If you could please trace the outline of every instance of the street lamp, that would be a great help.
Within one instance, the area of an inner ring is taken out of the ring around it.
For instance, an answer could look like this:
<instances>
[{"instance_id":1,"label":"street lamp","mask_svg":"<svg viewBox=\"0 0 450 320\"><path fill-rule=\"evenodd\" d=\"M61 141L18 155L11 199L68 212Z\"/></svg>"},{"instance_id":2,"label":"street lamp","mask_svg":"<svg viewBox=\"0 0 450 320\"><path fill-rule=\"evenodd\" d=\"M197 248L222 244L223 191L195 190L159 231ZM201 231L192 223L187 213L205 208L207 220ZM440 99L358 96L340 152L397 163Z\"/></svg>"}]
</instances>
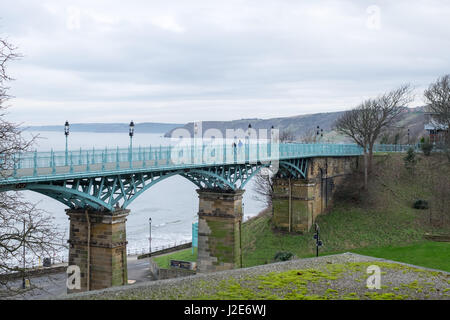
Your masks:
<instances>
[{"instance_id":1,"label":"street lamp","mask_svg":"<svg viewBox=\"0 0 450 320\"><path fill-rule=\"evenodd\" d=\"M151 257L151 226L152 220L153 219L149 218L149 260Z\"/></svg>"},{"instance_id":2,"label":"street lamp","mask_svg":"<svg viewBox=\"0 0 450 320\"><path fill-rule=\"evenodd\" d=\"M133 121L131 121L129 125L129 131L130 141L130 145L129 150L130 148L129 157L130 164L131 166L132 158L132 140L134 133L134 126L135 126Z\"/></svg>"},{"instance_id":3,"label":"street lamp","mask_svg":"<svg viewBox=\"0 0 450 320\"><path fill-rule=\"evenodd\" d=\"M321 136L322 138L323 136L323 129L320 129L319 124L317 127L316 136L318 141L320 138ZM319 133L320 135L320 136L319 138Z\"/></svg>"},{"instance_id":4,"label":"street lamp","mask_svg":"<svg viewBox=\"0 0 450 320\"><path fill-rule=\"evenodd\" d=\"M320 256L319 255L319 247L323 246L323 243L321 239L320 241L320 237L319 235L320 229L318 224L316 222L315 225L315 231L314 238L316 242L316 257Z\"/></svg>"},{"instance_id":5,"label":"street lamp","mask_svg":"<svg viewBox=\"0 0 450 320\"><path fill-rule=\"evenodd\" d=\"M272 150L272 143L274 139L274 127L272 124L270 132L270 139L268 145L268 149L269 147L268 152L268 153L271 158L272 152L271 152Z\"/></svg>"},{"instance_id":6,"label":"street lamp","mask_svg":"<svg viewBox=\"0 0 450 320\"><path fill-rule=\"evenodd\" d=\"M251 129L252 127L250 123L249 122L248 128L246 140L247 140L246 143L246 155L248 161L250 157L250 141Z\"/></svg>"},{"instance_id":7,"label":"street lamp","mask_svg":"<svg viewBox=\"0 0 450 320\"><path fill-rule=\"evenodd\" d=\"M194 134L193 141L193 145L191 149L191 153L192 163L194 163L197 161L198 155L197 144L198 136L198 132L199 126L197 122L194 122L194 128L193 126ZM202 143L203 141L201 140L200 142ZM202 140L202 137L201 138Z\"/></svg>"},{"instance_id":8,"label":"street lamp","mask_svg":"<svg viewBox=\"0 0 450 320\"><path fill-rule=\"evenodd\" d=\"M69 165L68 164L68 145L69 127L69 122L66 120L64 127L65 141L65 166Z\"/></svg>"},{"instance_id":9,"label":"street lamp","mask_svg":"<svg viewBox=\"0 0 450 320\"><path fill-rule=\"evenodd\" d=\"M196 137L198 133L198 125L195 121L194 126L194 137Z\"/></svg>"}]
</instances>

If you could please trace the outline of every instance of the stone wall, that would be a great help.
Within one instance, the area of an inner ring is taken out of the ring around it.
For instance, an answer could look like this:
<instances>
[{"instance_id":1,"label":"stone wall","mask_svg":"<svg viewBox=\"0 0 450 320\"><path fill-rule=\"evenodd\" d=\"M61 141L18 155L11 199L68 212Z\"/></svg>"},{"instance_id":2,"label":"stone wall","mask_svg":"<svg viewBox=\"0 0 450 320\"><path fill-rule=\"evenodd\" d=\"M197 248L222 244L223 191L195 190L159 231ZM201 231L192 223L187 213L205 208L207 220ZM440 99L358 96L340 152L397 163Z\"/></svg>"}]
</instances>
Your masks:
<instances>
[{"instance_id":1,"label":"stone wall","mask_svg":"<svg viewBox=\"0 0 450 320\"><path fill-rule=\"evenodd\" d=\"M100 289L115 286L127 284L126 227L125 229L126 217L129 213L129 210L117 210L113 212L104 212L87 210L90 224L90 251L89 289L87 279L88 267L88 225L86 217L86 212L84 209L76 210L69 209L65 212L69 216L70 224L69 253L69 265L75 265L79 266L81 273L81 290L68 290L68 293L75 292Z\"/></svg>"},{"instance_id":2,"label":"stone wall","mask_svg":"<svg viewBox=\"0 0 450 320\"><path fill-rule=\"evenodd\" d=\"M323 157L309 159L306 179L280 178L274 178L273 211L273 220L276 227L285 230L292 232L297 232L308 231L312 226L318 214L324 213L331 204L336 187L342 182L345 176L357 168L358 164L358 157Z\"/></svg>"},{"instance_id":3,"label":"stone wall","mask_svg":"<svg viewBox=\"0 0 450 320\"><path fill-rule=\"evenodd\" d=\"M163 268L160 268L159 271L158 276L158 280L169 279L183 277L191 276L196 274L196 270L190 270L174 268L167 269Z\"/></svg>"},{"instance_id":4,"label":"stone wall","mask_svg":"<svg viewBox=\"0 0 450 320\"><path fill-rule=\"evenodd\" d=\"M278 178L274 180L274 190L272 202L273 206L273 219L275 226L286 231L295 232L308 230L312 224L313 219L312 212L313 212L314 190L315 184L309 184L306 180L290 179L282 179Z\"/></svg>"},{"instance_id":5,"label":"stone wall","mask_svg":"<svg viewBox=\"0 0 450 320\"><path fill-rule=\"evenodd\" d=\"M198 253L197 268L198 272L209 272L237 268L241 267L241 234L242 212L242 197L244 190L231 191L229 192L213 190L203 190L197 190L199 197L199 206L198 245Z\"/></svg>"}]
</instances>

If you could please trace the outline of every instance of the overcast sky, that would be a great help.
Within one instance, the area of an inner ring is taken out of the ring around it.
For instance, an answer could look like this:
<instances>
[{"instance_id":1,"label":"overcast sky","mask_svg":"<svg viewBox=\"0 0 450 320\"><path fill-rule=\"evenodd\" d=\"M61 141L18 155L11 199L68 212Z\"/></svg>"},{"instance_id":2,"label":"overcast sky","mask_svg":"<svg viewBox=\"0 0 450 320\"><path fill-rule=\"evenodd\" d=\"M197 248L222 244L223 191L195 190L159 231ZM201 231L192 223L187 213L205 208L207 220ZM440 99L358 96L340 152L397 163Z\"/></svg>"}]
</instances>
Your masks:
<instances>
[{"instance_id":1,"label":"overcast sky","mask_svg":"<svg viewBox=\"0 0 450 320\"><path fill-rule=\"evenodd\" d=\"M0 36L17 46L24 58L10 63L8 71L16 80L10 83L10 119L27 125L40 124L62 124L67 119L71 122L140 122L149 121L182 123L195 120L228 120L244 118L263 118L342 110L354 107L358 102L408 82L416 86L417 98L413 105L422 105L422 90L438 77L450 72L450 1L306 1L294 0L216 1L208 0L122 1L0 0Z\"/></svg>"}]
</instances>

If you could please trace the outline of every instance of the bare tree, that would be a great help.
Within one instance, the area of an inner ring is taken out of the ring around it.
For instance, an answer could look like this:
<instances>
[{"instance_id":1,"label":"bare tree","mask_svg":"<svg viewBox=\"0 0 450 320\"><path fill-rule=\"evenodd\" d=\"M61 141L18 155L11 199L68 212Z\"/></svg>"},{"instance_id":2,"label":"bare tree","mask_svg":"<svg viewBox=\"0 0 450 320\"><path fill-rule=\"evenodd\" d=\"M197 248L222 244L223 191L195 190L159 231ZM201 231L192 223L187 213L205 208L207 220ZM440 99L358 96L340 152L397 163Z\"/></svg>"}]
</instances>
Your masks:
<instances>
[{"instance_id":1,"label":"bare tree","mask_svg":"<svg viewBox=\"0 0 450 320\"><path fill-rule=\"evenodd\" d=\"M356 143L363 148L364 158L364 185L367 189L368 173L372 167L373 151L373 147L382 130L393 123L403 110L404 106L412 100L411 89L410 85L404 85L399 88L384 94L374 99L367 99L355 108L346 112L336 121L335 126L337 131L350 137Z\"/></svg>"},{"instance_id":2,"label":"bare tree","mask_svg":"<svg viewBox=\"0 0 450 320\"><path fill-rule=\"evenodd\" d=\"M315 143L317 140L317 135L315 130L314 129L306 132L299 138L300 142L305 143Z\"/></svg>"},{"instance_id":3,"label":"bare tree","mask_svg":"<svg viewBox=\"0 0 450 320\"><path fill-rule=\"evenodd\" d=\"M292 130L288 129L284 130L280 133L279 140L281 143L292 142L296 140L296 137Z\"/></svg>"},{"instance_id":4,"label":"bare tree","mask_svg":"<svg viewBox=\"0 0 450 320\"><path fill-rule=\"evenodd\" d=\"M22 288L9 285L10 278L6 274L17 272L24 274L33 259L37 256L50 257L63 246L63 234L56 229L51 217L41 210L36 209L35 205L29 203L17 192L0 192L0 298L23 293ZM5 103L10 97L7 93L8 88L5 83L12 80L7 74L7 66L8 62L20 56L16 52L16 48L6 41L0 38L0 174L0 178L6 178L11 174L15 159L15 155L22 152L26 152L34 141L34 137L28 141L23 138L19 125L9 122L5 118Z\"/></svg>"},{"instance_id":5,"label":"bare tree","mask_svg":"<svg viewBox=\"0 0 450 320\"><path fill-rule=\"evenodd\" d=\"M54 218L48 215L45 211L37 209L34 204L25 201L19 193L13 192L1 192L0 198L0 273L21 275L23 279L27 276L27 271L34 262L36 257L53 257L64 244L64 234L55 229ZM22 286L18 286L10 285L11 278L7 277L0 277L0 298L9 297L26 292ZM28 289L36 288L32 286Z\"/></svg>"},{"instance_id":6,"label":"bare tree","mask_svg":"<svg viewBox=\"0 0 450 320\"><path fill-rule=\"evenodd\" d=\"M265 203L266 207L272 206L273 184L273 177L271 174L270 170L263 168L254 176L254 185L253 190L256 194L252 197L256 200ZM295 140L295 136L292 131L288 130L283 130L279 136L279 142L282 143L291 142Z\"/></svg>"},{"instance_id":7,"label":"bare tree","mask_svg":"<svg viewBox=\"0 0 450 320\"><path fill-rule=\"evenodd\" d=\"M430 84L429 88L424 91L424 96L428 104L427 107L429 111L433 113L433 118L435 118L440 125L446 125L448 129L450 126L450 74L448 74L439 78L438 78L436 82Z\"/></svg>"},{"instance_id":8,"label":"bare tree","mask_svg":"<svg viewBox=\"0 0 450 320\"><path fill-rule=\"evenodd\" d=\"M442 131L437 147L443 150L446 154L448 160L450 161L450 87L450 73L437 79L437 81L431 84L428 89L424 91L424 96L427 103L428 103L427 108L432 114L432 119L434 119L436 127L441 127Z\"/></svg>"},{"instance_id":9,"label":"bare tree","mask_svg":"<svg viewBox=\"0 0 450 320\"><path fill-rule=\"evenodd\" d=\"M253 190L256 194L252 196L255 200L260 201L264 203L266 208L272 206L273 184L272 177L269 170L265 170L265 168L262 168L261 171L256 174L254 178L254 185Z\"/></svg>"}]
</instances>

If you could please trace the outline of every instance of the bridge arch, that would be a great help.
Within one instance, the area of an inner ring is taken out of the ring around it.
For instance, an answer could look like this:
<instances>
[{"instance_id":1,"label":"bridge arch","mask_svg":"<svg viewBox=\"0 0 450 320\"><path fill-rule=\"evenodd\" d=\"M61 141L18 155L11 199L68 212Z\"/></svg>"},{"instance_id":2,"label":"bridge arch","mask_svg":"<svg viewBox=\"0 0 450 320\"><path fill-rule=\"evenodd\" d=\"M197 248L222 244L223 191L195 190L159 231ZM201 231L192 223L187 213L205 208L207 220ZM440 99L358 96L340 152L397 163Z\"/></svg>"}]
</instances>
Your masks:
<instances>
[{"instance_id":1,"label":"bridge arch","mask_svg":"<svg viewBox=\"0 0 450 320\"><path fill-rule=\"evenodd\" d=\"M279 162L280 168L280 175L284 177L288 176L292 178L301 178L306 179L307 177L308 162L308 158L301 158L297 159L293 159L285 160Z\"/></svg>"}]
</instances>

